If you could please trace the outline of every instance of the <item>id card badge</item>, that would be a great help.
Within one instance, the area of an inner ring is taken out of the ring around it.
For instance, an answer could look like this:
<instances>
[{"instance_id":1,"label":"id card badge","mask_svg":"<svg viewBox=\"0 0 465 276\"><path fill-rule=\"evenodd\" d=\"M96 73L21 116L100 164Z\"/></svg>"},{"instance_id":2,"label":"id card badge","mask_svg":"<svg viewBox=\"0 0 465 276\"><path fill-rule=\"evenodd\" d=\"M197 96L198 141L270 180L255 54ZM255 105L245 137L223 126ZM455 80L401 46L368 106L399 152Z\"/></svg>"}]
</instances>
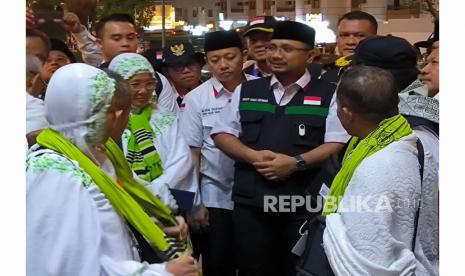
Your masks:
<instances>
[{"instance_id":1,"label":"id card badge","mask_svg":"<svg viewBox=\"0 0 465 276\"><path fill-rule=\"evenodd\" d=\"M292 249L291 252L296 255L300 257L303 253L305 249L306 244L307 240L308 232L307 229L300 238Z\"/></svg>"},{"instance_id":2,"label":"id card badge","mask_svg":"<svg viewBox=\"0 0 465 276\"><path fill-rule=\"evenodd\" d=\"M324 182L321 187L319 192L320 196L322 196L325 201L326 199L329 194L330 189L329 188Z\"/></svg>"}]
</instances>

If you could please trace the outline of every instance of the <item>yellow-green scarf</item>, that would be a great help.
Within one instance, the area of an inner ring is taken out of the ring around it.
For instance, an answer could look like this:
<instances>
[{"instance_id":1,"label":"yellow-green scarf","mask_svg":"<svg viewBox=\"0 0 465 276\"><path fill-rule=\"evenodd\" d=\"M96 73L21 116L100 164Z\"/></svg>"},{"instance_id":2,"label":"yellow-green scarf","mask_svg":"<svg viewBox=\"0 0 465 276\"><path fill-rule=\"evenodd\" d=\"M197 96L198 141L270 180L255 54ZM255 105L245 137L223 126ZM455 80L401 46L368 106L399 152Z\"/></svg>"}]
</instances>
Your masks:
<instances>
[{"instance_id":1,"label":"yellow-green scarf","mask_svg":"<svg viewBox=\"0 0 465 276\"><path fill-rule=\"evenodd\" d=\"M158 177L163 173L162 161L153 143L153 131L150 125L150 120L152 112L151 104L149 104L142 109L139 114L131 114L127 127L131 132L128 142L127 148L128 150L127 159L132 169L139 177L148 182L152 181Z\"/></svg>"},{"instance_id":2,"label":"yellow-green scarf","mask_svg":"<svg viewBox=\"0 0 465 276\"><path fill-rule=\"evenodd\" d=\"M122 182L123 188L119 185L99 167L93 162L74 145L59 133L49 128L41 132L37 139L38 144L54 151L62 154L73 160L77 161L82 169L91 176L93 180L108 199L119 214L125 218L134 227L159 251L164 254L170 259L172 259L182 255L168 240L164 232L151 220L150 215L156 218L165 226L173 226L177 224L176 220L172 213L171 209L165 205L162 201L143 185L134 180L132 176L132 172L122 152L116 143L111 138L105 143L107 157L111 160L115 168L118 179Z\"/></svg>"},{"instance_id":3,"label":"yellow-green scarf","mask_svg":"<svg viewBox=\"0 0 465 276\"><path fill-rule=\"evenodd\" d=\"M346 188L359 164L366 158L403 137L412 133L410 126L406 119L401 115L397 115L390 118L383 120L375 130L371 132L368 136L361 140L357 137L353 137L345 153L342 163L342 167L336 176L333 181L328 195L326 199L322 214L324 216L328 215L337 211L341 199L344 194Z\"/></svg>"}]
</instances>

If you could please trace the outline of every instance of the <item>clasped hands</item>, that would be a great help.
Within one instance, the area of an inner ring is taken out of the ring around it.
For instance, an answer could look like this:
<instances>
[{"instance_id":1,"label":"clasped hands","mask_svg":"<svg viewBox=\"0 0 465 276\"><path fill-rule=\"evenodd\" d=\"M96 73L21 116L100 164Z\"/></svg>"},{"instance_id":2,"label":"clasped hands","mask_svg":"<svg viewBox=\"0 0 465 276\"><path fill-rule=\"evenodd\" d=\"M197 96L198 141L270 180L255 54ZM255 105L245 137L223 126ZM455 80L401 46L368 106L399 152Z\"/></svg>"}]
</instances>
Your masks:
<instances>
[{"instance_id":1,"label":"clasped hands","mask_svg":"<svg viewBox=\"0 0 465 276\"><path fill-rule=\"evenodd\" d=\"M268 180L275 181L280 181L285 179L293 173L296 169L296 160L294 157L279 153L277 153L267 150L263 150L259 151L255 151L252 157L252 164L260 174Z\"/></svg>"}]
</instances>

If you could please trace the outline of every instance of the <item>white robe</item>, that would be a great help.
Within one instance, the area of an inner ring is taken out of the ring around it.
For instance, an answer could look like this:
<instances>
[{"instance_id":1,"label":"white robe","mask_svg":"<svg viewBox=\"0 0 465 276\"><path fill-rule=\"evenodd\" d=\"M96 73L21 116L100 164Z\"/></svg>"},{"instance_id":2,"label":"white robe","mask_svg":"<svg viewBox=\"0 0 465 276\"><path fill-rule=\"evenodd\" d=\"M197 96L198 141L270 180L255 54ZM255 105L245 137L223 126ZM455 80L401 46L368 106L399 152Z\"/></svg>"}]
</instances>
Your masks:
<instances>
[{"instance_id":1,"label":"white robe","mask_svg":"<svg viewBox=\"0 0 465 276\"><path fill-rule=\"evenodd\" d=\"M434 160L430 151L425 151L425 160L424 179L421 193L422 201L417 233L415 252L411 248L414 230L414 219L417 208L420 191L419 163L417 158L416 135L410 135L388 146L364 160L357 168L346 190L337 213L327 216L327 226L324 233L323 240L326 254L335 275L375 275L379 276L388 275L438 275L439 250L438 183L438 164ZM370 197L366 205L372 210L376 209L381 199L388 199L393 212L377 209L381 212L341 212L343 207L356 197L363 198ZM404 208L408 202L411 208Z\"/></svg>"},{"instance_id":2,"label":"white robe","mask_svg":"<svg viewBox=\"0 0 465 276\"><path fill-rule=\"evenodd\" d=\"M181 133L176 115L171 112L157 109L154 109L151 116L150 125L153 131L153 143L162 161L163 173L158 177L149 183L134 175L137 180L145 184L152 192L160 197L164 203L171 207L173 210L177 210L177 205L169 191L168 188L176 189L195 193L194 198L194 206L200 205L200 195L198 189L198 181L189 147L186 143ZM126 129L123 134L122 139L123 150L125 155L127 155L127 147L129 138L131 133L129 129Z\"/></svg>"},{"instance_id":3,"label":"white robe","mask_svg":"<svg viewBox=\"0 0 465 276\"><path fill-rule=\"evenodd\" d=\"M132 236L125 222L117 213L109 201L96 185L87 173L80 168L76 162L49 150L39 150L28 154L26 175L27 185L27 218L26 223L27 237L27 275L32 276L55 275L59 276L68 275L102 275L117 276L128 275L167 276L172 274L165 271L165 264L155 264L141 263Z\"/></svg>"}]
</instances>

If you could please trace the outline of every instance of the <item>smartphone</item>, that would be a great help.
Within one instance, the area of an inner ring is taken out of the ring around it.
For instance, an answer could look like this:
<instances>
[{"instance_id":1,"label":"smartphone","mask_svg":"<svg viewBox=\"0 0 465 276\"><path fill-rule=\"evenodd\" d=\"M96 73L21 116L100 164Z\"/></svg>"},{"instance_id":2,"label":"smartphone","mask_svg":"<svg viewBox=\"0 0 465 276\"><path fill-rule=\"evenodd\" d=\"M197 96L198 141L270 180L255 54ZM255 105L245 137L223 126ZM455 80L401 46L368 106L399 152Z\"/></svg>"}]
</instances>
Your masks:
<instances>
[{"instance_id":1,"label":"smartphone","mask_svg":"<svg viewBox=\"0 0 465 276\"><path fill-rule=\"evenodd\" d=\"M63 18L63 14L64 14L63 10L60 6L56 8L50 5L44 5L34 4L36 5L32 5L31 9L33 10L35 18L38 19L43 19L47 21L52 21L55 19L59 19Z\"/></svg>"}]
</instances>

